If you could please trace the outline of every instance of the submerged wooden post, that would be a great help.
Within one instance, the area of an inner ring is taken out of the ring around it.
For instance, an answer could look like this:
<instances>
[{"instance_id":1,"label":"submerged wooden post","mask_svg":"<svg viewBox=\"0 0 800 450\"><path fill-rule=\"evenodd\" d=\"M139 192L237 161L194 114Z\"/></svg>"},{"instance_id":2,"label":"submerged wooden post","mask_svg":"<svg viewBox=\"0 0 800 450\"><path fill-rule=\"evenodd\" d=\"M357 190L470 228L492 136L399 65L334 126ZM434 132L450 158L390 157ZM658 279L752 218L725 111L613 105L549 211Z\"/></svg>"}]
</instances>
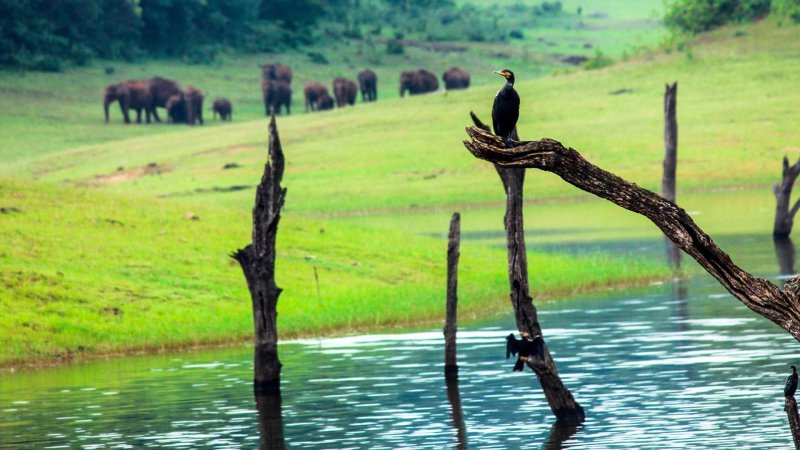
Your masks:
<instances>
[{"instance_id":1,"label":"submerged wooden post","mask_svg":"<svg viewBox=\"0 0 800 450\"><path fill-rule=\"evenodd\" d=\"M664 143L665 151L663 165L662 192L662 196L671 202L675 202L676 198L677 143L678 139L678 133L676 113L677 82L666 85L664 97ZM680 249L670 240L665 236L665 243L669 263L676 270L680 268Z\"/></svg>"},{"instance_id":2,"label":"submerged wooden post","mask_svg":"<svg viewBox=\"0 0 800 450\"><path fill-rule=\"evenodd\" d=\"M444 368L445 378L448 381L458 381L458 369L456 355L457 311L457 286L460 239L460 215L457 211L451 218L448 244L447 259L447 285L446 318L443 332L445 340L445 364Z\"/></svg>"},{"instance_id":3,"label":"submerged wooden post","mask_svg":"<svg viewBox=\"0 0 800 450\"><path fill-rule=\"evenodd\" d=\"M269 126L269 161L265 166L264 173L256 192L255 205L253 209L253 242L231 254L241 265L251 295L255 334L254 375L254 387L257 392L268 393L279 393L281 364L278 358L277 345L277 301L282 290L275 284L275 248L278 225L287 190L280 185L284 170L284 158L274 116L272 116Z\"/></svg>"},{"instance_id":4,"label":"submerged wooden post","mask_svg":"<svg viewBox=\"0 0 800 450\"><path fill-rule=\"evenodd\" d=\"M794 396L789 397L785 397L785 410L787 414L789 423L793 438L795 449L800 450L800 416L798 413L798 408Z\"/></svg>"},{"instance_id":5,"label":"submerged wooden post","mask_svg":"<svg viewBox=\"0 0 800 450\"><path fill-rule=\"evenodd\" d=\"M507 238L508 260L508 270L511 293L511 301L515 312L516 324L522 338L530 340L541 339L542 345L542 354L527 358L527 365L535 372L550 407L558 422L563 425L577 425L585 420L584 410L576 401L571 393L561 380L554 361L544 340L536 309L529 293L529 287L526 250L523 221L523 187L526 168L506 168L495 165L506 192L506 211L504 222ZM489 128L471 111L471 116L476 126L490 133ZM520 141L515 130L513 140Z\"/></svg>"},{"instance_id":6,"label":"submerged wooden post","mask_svg":"<svg viewBox=\"0 0 800 450\"><path fill-rule=\"evenodd\" d=\"M788 159L785 155L782 162L782 179L780 183L773 186L773 192L776 198L776 209L773 233L774 237L788 237L792 231L794 218L800 208L800 199L790 209L789 207L793 186L800 172L800 159L794 164L790 166Z\"/></svg>"}]
</instances>

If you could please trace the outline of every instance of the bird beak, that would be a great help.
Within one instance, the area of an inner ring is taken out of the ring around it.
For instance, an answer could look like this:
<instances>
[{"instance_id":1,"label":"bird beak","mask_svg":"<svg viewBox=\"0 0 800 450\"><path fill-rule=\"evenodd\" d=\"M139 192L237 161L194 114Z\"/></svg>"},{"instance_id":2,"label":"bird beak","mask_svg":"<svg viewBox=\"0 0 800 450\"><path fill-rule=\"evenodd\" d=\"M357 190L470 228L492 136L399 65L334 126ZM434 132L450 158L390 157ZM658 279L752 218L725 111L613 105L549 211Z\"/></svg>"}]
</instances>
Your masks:
<instances>
[{"instance_id":1,"label":"bird beak","mask_svg":"<svg viewBox=\"0 0 800 450\"><path fill-rule=\"evenodd\" d=\"M497 74L505 78L507 78L508 72L506 71L493 71L494 74Z\"/></svg>"}]
</instances>

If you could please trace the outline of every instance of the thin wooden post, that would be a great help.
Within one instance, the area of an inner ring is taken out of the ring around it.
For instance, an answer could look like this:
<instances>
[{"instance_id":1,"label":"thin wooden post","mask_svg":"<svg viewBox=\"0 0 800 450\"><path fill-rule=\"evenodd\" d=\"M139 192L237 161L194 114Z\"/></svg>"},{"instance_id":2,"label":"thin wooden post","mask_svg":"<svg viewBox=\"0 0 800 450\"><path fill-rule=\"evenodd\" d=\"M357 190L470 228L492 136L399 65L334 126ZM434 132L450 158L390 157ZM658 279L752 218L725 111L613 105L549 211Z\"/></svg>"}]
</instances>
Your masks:
<instances>
[{"instance_id":1,"label":"thin wooden post","mask_svg":"<svg viewBox=\"0 0 800 450\"><path fill-rule=\"evenodd\" d=\"M447 285L446 318L443 332L445 340L445 364L444 368L445 378L448 381L458 381L458 368L456 354L457 312L457 292L458 270L460 239L460 214L457 212L451 216L447 256Z\"/></svg>"},{"instance_id":2,"label":"thin wooden post","mask_svg":"<svg viewBox=\"0 0 800 450\"><path fill-rule=\"evenodd\" d=\"M787 237L791 234L794 219L800 207L800 200L796 201L793 207L789 208L793 186L800 172L800 159L794 164L790 166L788 159L785 155L782 162L782 179L780 183L773 186L773 192L776 198L776 209L773 233L774 237Z\"/></svg>"},{"instance_id":3,"label":"thin wooden post","mask_svg":"<svg viewBox=\"0 0 800 450\"><path fill-rule=\"evenodd\" d=\"M529 292L529 285L523 221L523 191L525 168L506 168L495 165L506 192L506 212L504 221L507 238L508 260L508 270L511 293L510 297L515 313L517 328L524 340L542 339L542 353L526 359L527 364L535 372L550 407L558 422L563 425L577 425L585 420L584 410L576 401L573 395L561 380L554 361L544 340L536 309ZM471 111L471 116L476 126L490 133L489 128ZM520 141L515 131L514 141Z\"/></svg>"},{"instance_id":4,"label":"thin wooden post","mask_svg":"<svg viewBox=\"0 0 800 450\"><path fill-rule=\"evenodd\" d=\"M800 450L800 416L798 413L798 407L794 396L790 397L785 397L785 410L787 414L791 432L793 437L794 445L796 450Z\"/></svg>"},{"instance_id":5,"label":"thin wooden post","mask_svg":"<svg viewBox=\"0 0 800 450\"><path fill-rule=\"evenodd\" d=\"M678 130L676 115L677 82L666 85L664 97L664 145L665 151L663 165L662 192L662 196L670 201L675 202L676 198L676 181ZM665 236L665 242L668 260L671 266L676 270L680 268L680 249L670 240Z\"/></svg>"},{"instance_id":6,"label":"thin wooden post","mask_svg":"<svg viewBox=\"0 0 800 450\"><path fill-rule=\"evenodd\" d=\"M269 126L269 161L265 166L264 173L257 189L253 217L253 242L231 254L241 265L251 295L255 333L254 372L254 387L257 392L268 393L279 393L281 364L278 357L277 346L277 301L282 290L275 283L276 238L280 214L285 199L286 189L280 186L284 170L284 158L274 116L272 116Z\"/></svg>"}]
</instances>

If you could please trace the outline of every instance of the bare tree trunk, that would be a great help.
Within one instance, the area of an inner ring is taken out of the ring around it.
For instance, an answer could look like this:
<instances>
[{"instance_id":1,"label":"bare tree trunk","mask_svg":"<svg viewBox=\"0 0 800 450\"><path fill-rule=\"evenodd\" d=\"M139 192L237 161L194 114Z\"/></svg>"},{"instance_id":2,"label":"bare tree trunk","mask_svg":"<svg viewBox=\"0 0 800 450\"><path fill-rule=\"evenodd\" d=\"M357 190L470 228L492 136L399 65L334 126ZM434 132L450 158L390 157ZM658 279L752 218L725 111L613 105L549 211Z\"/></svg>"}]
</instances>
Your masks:
<instances>
[{"instance_id":1,"label":"bare tree trunk","mask_svg":"<svg viewBox=\"0 0 800 450\"><path fill-rule=\"evenodd\" d=\"M258 413L259 433L259 446L260 450L284 450L285 444L282 417L282 401L280 392L263 395L257 392L255 396L256 405Z\"/></svg>"},{"instance_id":2,"label":"bare tree trunk","mask_svg":"<svg viewBox=\"0 0 800 450\"><path fill-rule=\"evenodd\" d=\"M282 290L275 284L275 246L278 225L287 190L280 185L284 170L284 159L275 121L274 115L269 123L269 162L266 166L260 183L257 188L253 217L253 242L230 255L240 263L247 282L252 301L255 336L254 375L254 387L257 392L279 392L281 363L278 358L277 347L277 301Z\"/></svg>"},{"instance_id":3,"label":"bare tree trunk","mask_svg":"<svg viewBox=\"0 0 800 450\"><path fill-rule=\"evenodd\" d=\"M662 196L668 200L674 202L676 201L676 181L678 129L677 125L676 112L677 81L671 85L667 84L664 97L664 136L665 152L663 164L662 192ZM680 250L669 239L665 237L666 249L669 263L676 270L680 268Z\"/></svg>"},{"instance_id":4,"label":"bare tree trunk","mask_svg":"<svg viewBox=\"0 0 800 450\"><path fill-rule=\"evenodd\" d=\"M574 149L566 148L559 142L549 139L521 143L512 149L506 148L500 139L476 127L468 127L467 132L473 140L464 142L467 149L477 157L503 167L536 168L555 173L570 184L648 218L683 251L693 258L729 292L752 310L775 323L800 341L800 277L793 278L786 283L783 291L765 279L751 275L737 266L692 219L683 209L660 196L626 181L589 163Z\"/></svg>"},{"instance_id":5,"label":"bare tree trunk","mask_svg":"<svg viewBox=\"0 0 800 450\"><path fill-rule=\"evenodd\" d=\"M789 237L783 237L773 236L773 240L777 259L779 266L779 273L784 276L796 274L795 267L795 258L796 254L795 247L791 238Z\"/></svg>"},{"instance_id":6,"label":"bare tree trunk","mask_svg":"<svg viewBox=\"0 0 800 450\"><path fill-rule=\"evenodd\" d=\"M776 198L776 210L773 235L777 237L788 237L792 231L794 218L798 210L800 210L800 199L789 209L792 191L795 181L800 173L800 158L795 164L790 166L788 158L784 155L782 166L782 178L781 183L773 185L773 191Z\"/></svg>"},{"instance_id":7,"label":"bare tree trunk","mask_svg":"<svg viewBox=\"0 0 800 450\"><path fill-rule=\"evenodd\" d=\"M447 285L446 318L443 332L445 339L445 364L444 368L445 378L448 381L458 381L458 368L456 354L457 312L457 290L460 237L460 215L457 211L451 218L448 246L447 259L448 263L447 270Z\"/></svg>"},{"instance_id":8,"label":"bare tree trunk","mask_svg":"<svg viewBox=\"0 0 800 450\"><path fill-rule=\"evenodd\" d=\"M800 450L800 416L798 413L798 409L795 397L785 397L785 410L787 414L791 432L793 437L794 445L796 450Z\"/></svg>"},{"instance_id":9,"label":"bare tree trunk","mask_svg":"<svg viewBox=\"0 0 800 450\"><path fill-rule=\"evenodd\" d=\"M545 341L538 319L537 311L529 294L529 286L526 249L523 222L523 189L525 172L525 168L508 168L495 166L506 192L506 212L504 221L507 238L509 277L512 305L514 309L517 327L523 339L533 340L537 338L541 338L543 351L541 355L527 359L527 364L536 374L549 405L559 424L576 425L584 422L585 416L583 408L577 403L569 390L563 383ZM474 123L489 133L489 129L475 114L470 113ZM515 141L519 140L516 130L511 138Z\"/></svg>"},{"instance_id":10,"label":"bare tree trunk","mask_svg":"<svg viewBox=\"0 0 800 450\"><path fill-rule=\"evenodd\" d=\"M467 435L460 395L458 383L454 381L447 381L446 384L448 400L451 408L451 414L453 425L456 431L457 444L456 448L460 450L467 448Z\"/></svg>"}]
</instances>

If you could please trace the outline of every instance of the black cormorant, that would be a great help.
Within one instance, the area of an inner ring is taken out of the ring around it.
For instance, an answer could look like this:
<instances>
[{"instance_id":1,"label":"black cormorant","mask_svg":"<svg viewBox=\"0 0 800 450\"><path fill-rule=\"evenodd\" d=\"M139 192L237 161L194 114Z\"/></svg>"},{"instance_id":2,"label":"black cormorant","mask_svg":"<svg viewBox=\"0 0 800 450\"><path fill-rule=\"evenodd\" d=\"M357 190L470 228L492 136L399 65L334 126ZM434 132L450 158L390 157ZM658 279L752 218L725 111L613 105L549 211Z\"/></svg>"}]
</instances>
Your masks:
<instances>
[{"instance_id":1,"label":"black cormorant","mask_svg":"<svg viewBox=\"0 0 800 450\"><path fill-rule=\"evenodd\" d=\"M790 366L792 370L792 374L787 378L784 390L785 397L789 398L793 397L797 389L798 385L798 375L796 367L794 365Z\"/></svg>"},{"instance_id":2,"label":"black cormorant","mask_svg":"<svg viewBox=\"0 0 800 450\"><path fill-rule=\"evenodd\" d=\"M542 340L540 336L538 336L533 340L529 340L524 336L518 341L512 333L507 336L506 355L507 360L512 355L519 355L512 371L522 371L525 363L531 355L541 356L543 353Z\"/></svg>"},{"instance_id":3,"label":"black cormorant","mask_svg":"<svg viewBox=\"0 0 800 450\"><path fill-rule=\"evenodd\" d=\"M492 112L493 128L496 135L502 138L508 148L512 146L511 137L519 117L519 111L520 99L518 94L513 87L515 79L513 72L507 69L493 72L506 78L507 82L498 92L495 97Z\"/></svg>"}]
</instances>

